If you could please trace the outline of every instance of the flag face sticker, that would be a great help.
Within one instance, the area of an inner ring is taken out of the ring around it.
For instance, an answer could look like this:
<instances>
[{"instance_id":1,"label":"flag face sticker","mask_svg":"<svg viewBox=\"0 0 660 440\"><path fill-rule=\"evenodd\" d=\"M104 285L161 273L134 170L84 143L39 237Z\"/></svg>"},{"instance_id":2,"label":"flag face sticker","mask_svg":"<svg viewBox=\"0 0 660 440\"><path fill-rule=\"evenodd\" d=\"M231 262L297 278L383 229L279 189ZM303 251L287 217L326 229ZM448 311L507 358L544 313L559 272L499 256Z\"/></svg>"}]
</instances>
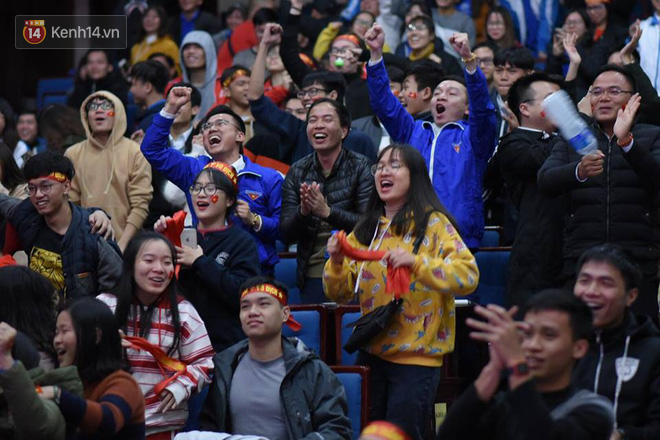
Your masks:
<instances>
[{"instance_id":1,"label":"flag face sticker","mask_svg":"<svg viewBox=\"0 0 660 440\"><path fill-rule=\"evenodd\" d=\"M262 194L258 192L247 190L249 191L245 191L246 195L253 201L260 197Z\"/></svg>"},{"instance_id":2,"label":"flag face sticker","mask_svg":"<svg viewBox=\"0 0 660 440\"><path fill-rule=\"evenodd\" d=\"M23 36L26 41L31 44L39 44L45 39L46 35L45 20L25 20L23 30Z\"/></svg>"}]
</instances>

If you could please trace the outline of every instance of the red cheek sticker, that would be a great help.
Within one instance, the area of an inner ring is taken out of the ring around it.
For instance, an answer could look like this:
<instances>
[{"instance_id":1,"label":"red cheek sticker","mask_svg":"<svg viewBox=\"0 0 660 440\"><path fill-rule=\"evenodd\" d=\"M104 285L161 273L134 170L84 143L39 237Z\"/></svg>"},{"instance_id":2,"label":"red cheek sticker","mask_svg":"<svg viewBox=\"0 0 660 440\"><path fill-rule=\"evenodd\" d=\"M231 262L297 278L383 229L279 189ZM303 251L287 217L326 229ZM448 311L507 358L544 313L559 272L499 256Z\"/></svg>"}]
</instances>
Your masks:
<instances>
[{"instance_id":1,"label":"red cheek sticker","mask_svg":"<svg viewBox=\"0 0 660 440\"><path fill-rule=\"evenodd\" d=\"M621 108L623 109L621 110L625 110L626 108L626 103L624 103Z\"/></svg>"},{"instance_id":2,"label":"red cheek sticker","mask_svg":"<svg viewBox=\"0 0 660 440\"><path fill-rule=\"evenodd\" d=\"M171 280L172 279L174 275L174 271L172 271L168 273L168 280Z\"/></svg>"},{"instance_id":3,"label":"red cheek sticker","mask_svg":"<svg viewBox=\"0 0 660 440\"><path fill-rule=\"evenodd\" d=\"M213 195L210 199L213 204L216 204L218 202L219 198L217 195Z\"/></svg>"},{"instance_id":4,"label":"red cheek sticker","mask_svg":"<svg viewBox=\"0 0 660 440\"><path fill-rule=\"evenodd\" d=\"M107 114L109 117L113 117L115 116L115 112L113 111L108 111Z\"/></svg>"},{"instance_id":5,"label":"red cheek sticker","mask_svg":"<svg viewBox=\"0 0 660 440\"><path fill-rule=\"evenodd\" d=\"M541 111L540 114L541 117L544 118L546 117L546 113L543 111Z\"/></svg>"},{"instance_id":6,"label":"red cheek sticker","mask_svg":"<svg viewBox=\"0 0 660 440\"><path fill-rule=\"evenodd\" d=\"M412 99L416 99L418 96L418 94L414 92L409 92L408 95L408 97Z\"/></svg>"}]
</instances>

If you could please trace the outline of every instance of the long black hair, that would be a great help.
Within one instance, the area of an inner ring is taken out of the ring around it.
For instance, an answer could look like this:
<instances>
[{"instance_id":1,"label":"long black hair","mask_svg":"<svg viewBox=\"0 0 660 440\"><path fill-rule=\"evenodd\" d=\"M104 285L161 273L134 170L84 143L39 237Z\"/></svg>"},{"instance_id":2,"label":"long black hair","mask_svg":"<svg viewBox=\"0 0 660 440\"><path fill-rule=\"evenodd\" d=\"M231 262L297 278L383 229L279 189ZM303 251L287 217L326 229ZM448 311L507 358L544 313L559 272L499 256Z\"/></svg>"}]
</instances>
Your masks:
<instances>
[{"instance_id":1,"label":"long black hair","mask_svg":"<svg viewBox=\"0 0 660 440\"><path fill-rule=\"evenodd\" d=\"M203 175L207 175L209 179L220 190L224 192L229 199L233 200L232 205L228 207L225 213L225 218L228 220L236 205L238 192L237 188L233 184L227 176L220 171L212 168L205 168L200 171L195 178L194 182L196 183L199 178Z\"/></svg>"},{"instance_id":2,"label":"long black hair","mask_svg":"<svg viewBox=\"0 0 660 440\"><path fill-rule=\"evenodd\" d=\"M61 313L65 311L70 314L76 337L76 352L75 361L81 380L85 383L91 383L99 381L118 370L127 370L127 364L124 358L117 322L110 308L100 300L89 297L84 297L67 304Z\"/></svg>"},{"instance_id":3,"label":"long black hair","mask_svg":"<svg viewBox=\"0 0 660 440\"><path fill-rule=\"evenodd\" d=\"M381 151L378 158L379 162L386 152L391 151L391 157L397 155L399 161L409 169L410 183L407 199L401 210L394 217L391 224L396 235L401 235L408 231L414 220L414 226L413 235L418 236L422 229L426 227L426 223L431 213L436 212L444 214L457 230L457 224L437 196L429 177L428 169L422 156L415 148L408 145L395 143L390 145ZM374 188L370 196L366 210L366 214L360 219L354 229L355 235L359 242L368 246L371 242L374 233L384 212L385 205Z\"/></svg>"},{"instance_id":4,"label":"long black hair","mask_svg":"<svg viewBox=\"0 0 660 440\"><path fill-rule=\"evenodd\" d=\"M1 182L3 186L11 192L19 185L25 183L26 179L14 160L12 152L10 148L4 142L0 141L0 164Z\"/></svg>"},{"instance_id":5,"label":"long black hair","mask_svg":"<svg viewBox=\"0 0 660 440\"><path fill-rule=\"evenodd\" d=\"M53 285L43 276L24 266L7 266L0 269L0 286L2 286L2 301L0 301L0 321L5 322L25 334L36 346L38 350L45 352L55 359L55 352L53 348L53 341L56 318L55 306L57 295Z\"/></svg>"},{"instance_id":6,"label":"long black hair","mask_svg":"<svg viewBox=\"0 0 660 440\"><path fill-rule=\"evenodd\" d=\"M126 333L129 315L136 320L136 314L139 313L139 336L147 339L150 330L155 309L162 300L168 300L174 331L173 344L167 352L169 356L178 350L181 336L180 316L178 309L178 300L176 278L172 279L159 300L155 301L145 309L140 304L136 304L137 298L136 293L137 287L134 276L135 265L139 254L145 244L151 241L159 240L165 243L170 250L173 264L176 265L176 250L170 241L164 236L153 231L142 231L130 240L123 254L123 263L122 274L117 284L110 292L117 298L117 303L115 315L120 328Z\"/></svg>"}]
</instances>

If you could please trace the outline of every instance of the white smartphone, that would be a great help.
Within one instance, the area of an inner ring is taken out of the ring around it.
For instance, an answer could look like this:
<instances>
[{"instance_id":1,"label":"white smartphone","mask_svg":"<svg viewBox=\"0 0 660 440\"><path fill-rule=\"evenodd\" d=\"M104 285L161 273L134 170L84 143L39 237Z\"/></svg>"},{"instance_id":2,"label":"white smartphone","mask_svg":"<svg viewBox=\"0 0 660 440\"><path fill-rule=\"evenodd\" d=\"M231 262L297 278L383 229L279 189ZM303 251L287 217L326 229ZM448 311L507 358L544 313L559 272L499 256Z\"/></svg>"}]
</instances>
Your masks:
<instances>
[{"instance_id":1,"label":"white smartphone","mask_svg":"<svg viewBox=\"0 0 660 440\"><path fill-rule=\"evenodd\" d=\"M193 249L197 248L197 232L195 228L186 228L182 231L181 236L181 241L182 245Z\"/></svg>"}]
</instances>

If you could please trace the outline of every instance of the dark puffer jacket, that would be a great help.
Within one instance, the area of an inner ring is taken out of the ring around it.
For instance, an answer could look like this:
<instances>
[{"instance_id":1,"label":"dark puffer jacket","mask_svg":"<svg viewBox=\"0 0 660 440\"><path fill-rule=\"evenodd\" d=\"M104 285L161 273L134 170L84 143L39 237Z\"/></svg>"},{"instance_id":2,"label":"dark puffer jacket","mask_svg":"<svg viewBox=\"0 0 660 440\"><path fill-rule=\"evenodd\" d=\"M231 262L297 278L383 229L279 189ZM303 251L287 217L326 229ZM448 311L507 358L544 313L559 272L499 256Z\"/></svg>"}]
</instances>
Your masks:
<instances>
[{"instance_id":1,"label":"dark puffer jacket","mask_svg":"<svg viewBox=\"0 0 660 440\"><path fill-rule=\"evenodd\" d=\"M605 155L602 173L581 184L576 177L576 168L581 158L564 139L559 139L538 175L538 184L541 191L547 195L553 196L568 193L568 213L564 234L564 275L573 275L575 271L575 262L584 250L596 245L606 243L615 243L629 250L645 274L651 274L657 269L656 262L660 256L660 240L657 234L659 214L656 194L660 185L660 127L643 124L633 126L634 144L628 154L616 145L616 136L609 140L595 122L589 127L598 139L599 148Z\"/></svg>"},{"instance_id":2,"label":"dark puffer jacket","mask_svg":"<svg viewBox=\"0 0 660 440\"><path fill-rule=\"evenodd\" d=\"M343 147L328 178L323 176L321 165L318 161L316 153L312 153L291 166L282 188L282 206L280 216L280 229L283 239L288 243L298 242L297 257L297 283L302 288L308 260L312 254L317 233L321 220L313 215L303 216L300 212L300 187L303 182L317 182L322 184L322 191L331 210L330 216L325 221L335 229L350 232L366 209L367 203L374 186L374 179L370 171L369 159Z\"/></svg>"}]
</instances>

